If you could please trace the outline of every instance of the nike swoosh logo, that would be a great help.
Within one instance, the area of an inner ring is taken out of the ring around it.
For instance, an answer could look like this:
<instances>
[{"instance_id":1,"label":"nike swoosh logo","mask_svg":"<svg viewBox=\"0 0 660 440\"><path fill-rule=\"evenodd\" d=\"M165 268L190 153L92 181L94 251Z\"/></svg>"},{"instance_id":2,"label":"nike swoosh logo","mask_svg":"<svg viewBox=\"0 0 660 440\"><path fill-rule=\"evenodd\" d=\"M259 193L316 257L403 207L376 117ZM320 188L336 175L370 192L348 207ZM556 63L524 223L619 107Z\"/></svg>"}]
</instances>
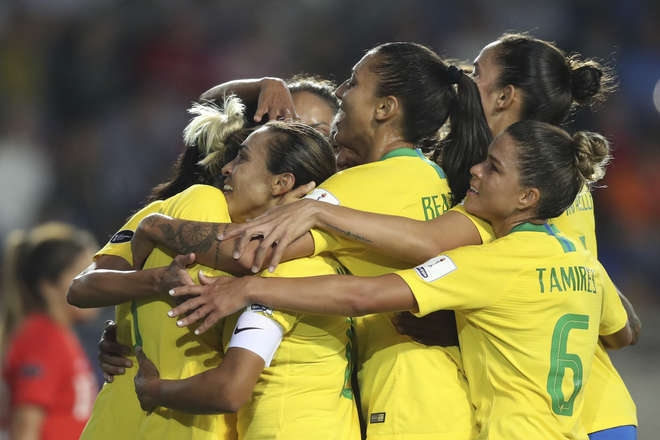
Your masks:
<instances>
[{"instance_id":1,"label":"nike swoosh logo","mask_svg":"<svg viewBox=\"0 0 660 440\"><path fill-rule=\"evenodd\" d=\"M241 332L246 330L257 329L262 329L258 327L248 327L240 328L236 327L234 331L234 334L237 334Z\"/></svg>"}]
</instances>

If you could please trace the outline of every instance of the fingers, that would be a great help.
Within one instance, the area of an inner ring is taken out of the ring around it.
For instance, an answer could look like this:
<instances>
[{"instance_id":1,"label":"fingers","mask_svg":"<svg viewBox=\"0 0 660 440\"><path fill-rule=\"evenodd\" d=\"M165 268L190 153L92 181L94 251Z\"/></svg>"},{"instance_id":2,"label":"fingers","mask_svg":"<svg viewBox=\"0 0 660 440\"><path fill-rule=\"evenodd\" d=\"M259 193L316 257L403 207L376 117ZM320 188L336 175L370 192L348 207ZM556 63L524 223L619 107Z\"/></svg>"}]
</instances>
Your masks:
<instances>
[{"instance_id":1,"label":"fingers","mask_svg":"<svg viewBox=\"0 0 660 440\"><path fill-rule=\"evenodd\" d=\"M206 318L200 326L195 330L195 334L199 335L207 331L223 317L219 312L211 312Z\"/></svg>"},{"instance_id":2,"label":"fingers","mask_svg":"<svg viewBox=\"0 0 660 440\"><path fill-rule=\"evenodd\" d=\"M234 259L239 259L243 254L246 248L252 239L256 237L263 236L257 232L248 232L251 230L246 228L245 232L241 235L240 239L236 241L234 251L232 255Z\"/></svg>"},{"instance_id":3,"label":"fingers","mask_svg":"<svg viewBox=\"0 0 660 440\"><path fill-rule=\"evenodd\" d=\"M172 309L168 312L168 316L172 318L180 316L188 312L196 309L201 306L205 302L205 298L199 296L194 298L193 298L186 301Z\"/></svg>"},{"instance_id":4,"label":"fingers","mask_svg":"<svg viewBox=\"0 0 660 440\"><path fill-rule=\"evenodd\" d=\"M219 276L208 276L204 274L202 270L199 270L198 274L198 278L200 282L201 285L207 285L215 283L218 280Z\"/></svg>"},{"instance_id":5,"label":"fingers","mask_svg":"<svg viewBox=\"0 0 660 440\"><path fill-rule=\"evenodd\" d=\"M146 359L146 357L141 346L136 346L135 348L136 356L140 368L145 361Z\"/></svg>"},{"instance_id":6,"label":"fingers","mask_svg":"<svg viewBox=\"0 0 660 440\"><path fill-rule=\"evenodd\" d=\"M177 321L177 326L182 327L186 327L204 318L212 312L213 308L210 304L204 304L195 310L187 316ZM199 328L194 331L197 336L203 332Z\"/></svg>"},{"instance_id":7,"label":"fingers","mask_svg":"<svg viewBox=\"0 0 660 440\"><path fill-rule=\"evenodd\" d=\"M123 362L128 360L124 358L113 356L105 355L101 354L99 357L99 365L103 373L104 377L108 382L112 382L112 377L125 374L125 369L132 367L132 362L128 361L131 364L127 365Z\"/></svg>"},{"instance_id":8,"label":"fingers","mask_svg":"<svg viewBox=\"0 0 660 440\"><path fill-rule=\"evenodd\" d=\"M182 255L177 255L174 260L174 263L182 268L184 268L191 265L195 262L196 257L194 253L188 253L190 254Z\"/></svg>"},{"instance_id":9,"label":"fingers","mask_svg":"<svg viewBox=\"0 0 660 440\"><path fill-rule=\"evenodd\" d=\"M276 227L269 235L262 240L255 254L252 267L251 269L254 274L260 271L269 252L273 249L279 247L280 241L280 228Z\"/></svg>"},{"instance_id":10,"label":"fingers","mask_svg":"<svg viewBox=\"0 0 660 440\"><path fill-rule=\"evenodd\" d=\"M191 295L192 296L197 296L203 294L205 290L205 286L195 285L188 285L184 286L176 287L168 291L169 295L174 297L181 296Z\"/></svg>"},{"instance_id":11,"label":"fingers","mask_svg":"<svg viewBox=\"0 0 660 440\"><path fill-rule=\"evenodd\" d=\"M312 181L293 190L289 192L286 196L289 200L295 201L304 197L308 193L313 190L316 185L315 181Z\"/></svg>"}]
</instances>

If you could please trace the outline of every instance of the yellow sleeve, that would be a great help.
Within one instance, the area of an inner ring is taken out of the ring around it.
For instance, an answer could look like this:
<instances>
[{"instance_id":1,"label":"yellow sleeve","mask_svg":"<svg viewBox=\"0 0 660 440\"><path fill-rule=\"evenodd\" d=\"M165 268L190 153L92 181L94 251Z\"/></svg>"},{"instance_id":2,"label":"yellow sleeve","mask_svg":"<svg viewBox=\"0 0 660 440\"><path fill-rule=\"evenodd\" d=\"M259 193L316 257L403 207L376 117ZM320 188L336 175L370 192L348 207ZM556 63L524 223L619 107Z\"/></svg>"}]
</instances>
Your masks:
<instances>
[{"instance_id":1,"label":"yellow sleeve","mask_svg":"<svg viewBox=\"0 0 660 440\"><path fill-rule=\"evenodd\" d=\"M251 310L256 312L271 319L281 326L283 330L283 334L285 335L291 331L299 319L299 315L295 314L292 314L276 310L272 310L257 304L253 304L255 305L250 306Z\"/></svg>"},{"instance_id":2,"label":"yellow sleeve","mask_svg":"<svg viewBox=\"0 0 660 440\"><path fill-rule=\"evenodd\" d=\"M180 193L173 196L163 202L159 212L178 219L211 222L231 222L225 197L221 190L208 185L193 185Z\"/></svg>"},{"instance_id":3,"label":"yellow sleeve","mask_svg":"<svg viewBox=\"0 0 660 440\"><path fill-rule=\"evenodd\" d=\"M108 242L94 256L94 258L103 255L111 255L120 257L126 260L129 264L133 265L130 242L135 230L142 219L148 215L157 212L164 201L157 200L144 207L132 216L120 230L114 234Z\"/></svg>"},{"instance_id":4,"label":"yellow sleeve","mask_svg":"<svg viewBox=\"0 0 660 440\"><path fill-rule=\"evenodd\" d=\"M497 302L499 297L494 293L507 291L507 286L514 277L509 274L493 270L492 263L494 258L490 258L485 245L463 247L433 258L415 268L394 272L404 280L412 292L417 302L418 308L417 316L423 316L437 310L448 309L454 310L475 309L488 306Z\"/></svg>"},{"instance_id":5,"label":"yellow sleeve","mask_svg":"<svg viewBox=\"0 0 660 440\"><path fill-rule=\"evenodd\" d=\"M355 200L355 188L361 186L360 169L349 169L329 178L305 197L326 203L364 210L359 200ZM344 249L358 246L353 241L338 238L331 234L321 230L310 230L314 243L314 256L318 255L324 252L332 252L340 249Z\"/></svg>"},{"instance_id":6,"label":"yellow sleeve","mask_svg":"<svg viewBox=\"0 0 660 440\"><path fill-rule=\"evenodd\" d=\"M340 249L346 249L350 241L346 240L341 240L333 235L321 230L311 229L311 233L314 243L314 250L313 257L325 252L334 252Z\"/></svg>"},{"instance_id":7,"label":"yellow sleeve","mask_svg":"<svg viewBox=\"0 0 660 440\"><path fill-rule=\"evenodd\" d=\"M618 291L601 264L600 268L602 273L603 301L599 333L601 335L609 335L615 333L623 328L626 324L628 319L626 311L619 296Z\"/></svg>"},{"instance_id":8,"label":"yellow sleeve","mask_svg":"<svg viewBox=\"0 0 660 440\"><path fill-rule=\"evenodd\" d=\"M449 210L452 211L459 212L468 218L474 225L477 229L482 241L482 244L491 243L495 238L494 232L491 225L487 221L468 213L462 204L453 207Z\"/></svg>"}]
</instances>

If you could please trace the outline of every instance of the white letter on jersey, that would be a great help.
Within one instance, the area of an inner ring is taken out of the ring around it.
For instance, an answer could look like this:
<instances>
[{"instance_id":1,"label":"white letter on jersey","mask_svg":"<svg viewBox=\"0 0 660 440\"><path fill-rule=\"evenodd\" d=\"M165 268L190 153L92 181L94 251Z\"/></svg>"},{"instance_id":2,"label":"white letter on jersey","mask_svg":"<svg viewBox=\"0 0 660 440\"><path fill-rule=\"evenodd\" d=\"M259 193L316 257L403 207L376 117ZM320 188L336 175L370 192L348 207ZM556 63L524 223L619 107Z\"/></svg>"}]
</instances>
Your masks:
<instances>
[{"instance_id":1,"label":"white letter on jersey","mask_svg":"<svg viewBox=\"0 0 660 440\"><path fill-rule=\"evenodd\" d=\"M457 269L457 267L453 261L446 255L440 255L429 260L421 265L417 266L415 270L422 279L427 282L432 282L440 278L441 278Z\"/></svg>"},{"instance_id":2,"label":"white letter on jersey","mask_svg":"<svg viewBox=\"0 0 660 440\"><path fill-rule=\"evenodd\" d=\"M316 188L303 198L311 199L328 203L335 205L340 205L339 201L333 194L326 190L322 188Z\"/></svg>"}]
</instances>

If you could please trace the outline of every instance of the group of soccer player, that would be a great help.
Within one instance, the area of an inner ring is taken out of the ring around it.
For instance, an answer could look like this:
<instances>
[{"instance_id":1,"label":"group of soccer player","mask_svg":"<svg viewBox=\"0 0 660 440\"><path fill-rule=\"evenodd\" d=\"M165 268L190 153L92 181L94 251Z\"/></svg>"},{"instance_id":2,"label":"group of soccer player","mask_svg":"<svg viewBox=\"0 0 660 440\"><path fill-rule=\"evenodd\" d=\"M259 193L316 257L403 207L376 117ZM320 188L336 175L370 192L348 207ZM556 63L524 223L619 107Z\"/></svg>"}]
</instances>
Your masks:
<instances>
[{"instance_id":1,"label":"group of soccer player","mask_svg":"<svg viewBox=\"0 0 660 440\"><path fill-rule=\"evenodd\" d=\"M636 438L636 409L606 351L634 343L639 331L636 315L597 260L591 184L602 178L610 156L608 140L592 132L569 134L559 127L577 106L601 101L612 83L609 74L598 62L569 57L552 44L526 35L507 34L482 49L470 74L446 62L428 48L414 43L386 43L369 50L339 87L314 78L237 80L211 88L190 110L194 117L184 131L186 149L176 163L174 178L154 189L149 204L132 216L96 255L93 264L73 281L67 298L78 307L116 306L116 325L107 330L100 360L108 377L81 438L265 439L270 438L393 439L552 438L581 439Z\"/></svg>"}]
</instances>

